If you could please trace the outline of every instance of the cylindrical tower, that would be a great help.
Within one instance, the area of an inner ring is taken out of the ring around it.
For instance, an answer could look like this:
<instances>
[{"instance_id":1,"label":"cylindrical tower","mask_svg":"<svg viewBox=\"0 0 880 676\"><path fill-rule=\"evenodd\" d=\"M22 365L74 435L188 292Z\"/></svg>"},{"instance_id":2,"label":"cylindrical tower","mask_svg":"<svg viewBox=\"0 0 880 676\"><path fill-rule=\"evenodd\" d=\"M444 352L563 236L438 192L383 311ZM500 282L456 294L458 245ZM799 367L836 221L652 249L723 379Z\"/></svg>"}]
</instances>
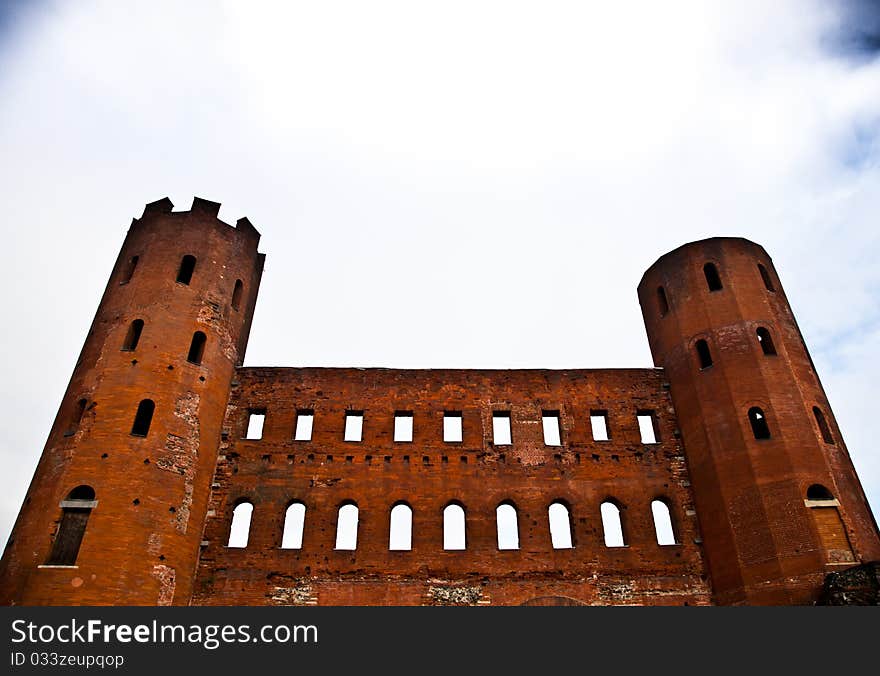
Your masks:
<instances>
[{"instance_id":1,"label":"cylindrical tower","mask_svg":"<svg viewBox=\"0 0 880 676\"><path fill-rule=\"evenodd\" d=\"M770 258L761 246L742 238L712 238L683 246L661 257L642 277L638 293L655 365L665 369L685 448L702 536L716 602L722 604L785 604L814 602L826 572L880 558L877 527L811 359Z\"/></svg>"},{"instance_id":2,"label":"cylindrical tower","mask_svg":"<svg viewBox=\"0 0 880 676\"><path fill-rule=\"evenodd\" d=\"M189 603L229 389L236 366L242 363L265 257L257 251L260 235L245 218L233 228L217 219L219 204L196 198L190 212L172 212L172 203L166 198L147 205L141 218L134 219L120 252L0 565L0 603L28 605L157 605Z\"/></svg>"}]
</instances>

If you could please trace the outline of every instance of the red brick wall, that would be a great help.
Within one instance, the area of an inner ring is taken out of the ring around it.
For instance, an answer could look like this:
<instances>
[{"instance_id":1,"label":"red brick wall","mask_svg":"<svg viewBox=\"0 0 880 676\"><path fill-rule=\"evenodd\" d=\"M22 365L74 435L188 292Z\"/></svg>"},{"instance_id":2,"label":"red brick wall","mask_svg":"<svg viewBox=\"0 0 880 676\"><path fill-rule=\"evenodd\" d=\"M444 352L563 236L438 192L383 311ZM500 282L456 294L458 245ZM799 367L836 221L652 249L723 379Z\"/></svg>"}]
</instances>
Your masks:
<instances>
[{"instance_id":1,"label":"red brick wall","mask_svg":"<svg viewBox=\"0 0 880 676\"><path fill-rule=\"evenodd\" d=\"M689 604L709 602L688 478L671 403L661 370L647 369L548 371L538 370L507 371L239 368L224 424L224 434L206 528L194 602L200 604L413 604L436 603L517 604L539 597L564 597L586 603ZM442 510L453 499L465 505L467 514L467 550L443 551ZM575 546L569 550L552 549L546 508L557 498L570 504ZM396 501L406 501L413 509L412 551L389 551L389 513ZM338 505L350 499L360 507L357 551L334 551ZM518 509L520 550L498 551L494 509L509 499ZM610 496L621 503L628 547L605 548L599 506ZM302 550L280 550L285 509L293 499L307 505ZM657 496L670 500L680 545L660 546L657 542L649 503ZM255 505L246 549L226 548L233 506L244 497ZM492 445L492 410L512 411L512 446ZM642 445L635 416L639 409L656 410L660 443ZM544 446L541 410L561 411L562 447ZM442 442L443 410L463 411L463 443ZM343 442L345 409L364 410L363 442ZM393 442L393 415L398 410L414 412L413 442ZM607 409L612 440L594 443L589 426L590 409ZM292 441L297 408L315 410L312 441ZM243 440L248 410L268 410L262 440Z\"/></svg>"}]
</instances>

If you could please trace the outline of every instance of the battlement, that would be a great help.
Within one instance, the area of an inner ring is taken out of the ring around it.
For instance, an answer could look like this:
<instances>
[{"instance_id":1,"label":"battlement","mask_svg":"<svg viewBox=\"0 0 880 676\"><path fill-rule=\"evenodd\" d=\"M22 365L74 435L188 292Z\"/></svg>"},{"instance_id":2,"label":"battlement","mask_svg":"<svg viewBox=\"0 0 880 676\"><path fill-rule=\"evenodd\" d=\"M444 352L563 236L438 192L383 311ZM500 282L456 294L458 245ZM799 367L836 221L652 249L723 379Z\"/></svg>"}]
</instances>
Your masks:
<instances>
[{"instance_id":1,"label":"battlement","mask_svg":"<svg viewBox=\"0 0 880 676\"><path fill-rule=\"evenodd\" d=\"M173 211L175 204L167 197L146 204L140 219L134 219L135 223L149 217L170 215L184 217L192 214L204 216L215 220L220 224L237 230L244 234L248 239L254 240L256 246L262 236L247 217L239 218L234 226L226 223L218 218L221 203L208 200L195 196L189 211Z\"/></svg>"}]
</instances>

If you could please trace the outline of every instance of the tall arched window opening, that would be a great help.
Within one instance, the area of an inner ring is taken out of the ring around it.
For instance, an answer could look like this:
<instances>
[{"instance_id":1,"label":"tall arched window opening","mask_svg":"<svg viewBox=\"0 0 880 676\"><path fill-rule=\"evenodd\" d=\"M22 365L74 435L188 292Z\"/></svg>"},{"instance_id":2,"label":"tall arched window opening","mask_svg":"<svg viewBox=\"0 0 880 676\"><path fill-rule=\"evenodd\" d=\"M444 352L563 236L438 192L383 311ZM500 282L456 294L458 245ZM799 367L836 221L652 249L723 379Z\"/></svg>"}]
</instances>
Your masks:
<instances>
[{"instance_id":1,"label":"tall arched window opening","mask_svg":"<svg viewBox=\"0 0 880 676\"><path fill-rule=\"evenodd\" d=\"M555 501L548 507L548 516L552 547L555 549L569 549L573 548L573 540L570 513L568 507L560 501Z\"/></svg>"},{"instance_id":2,"label":"tall arched window opening","mask_svg":"<svg viewBox=\"0 0 880 676\"><path fill-rule=\"evenodd\" d=\"M619 506L610 501L606 501L601 504L600 510L603 526L604 540L606 547L621 547L626 546Z\"/></svg>"},{"instance_id":3,"label":"tall arched window opening","mask_svg":"<svg viewBox=\"0 0 880 676\"><path fill-rule=\"evenodd\" d=\"M391 508L390 520L389 549L395 551L408 551L412 549L412 510L410 506L404 503L398 503Z\"/></svg>"},{"instance_id":4,"label":"tall arched window opening","mask_svg":"<svg viewBox=\"0 0 880 676\"><path fill-rule=\"evenodd\" d=\"M306 511L306 506L301 502L295 501L288 506L285 515L281 548L284 549L301 549L302 545L304 529L304 522Z\"/></svg>"},{"instance_id":5,"label":"tall arched window opening","mask_svg":"<svg viewBox=\"0 0 880 676\"><path fill-rule=\"evenodd\" d=\"M350 502L340 506L338 513L335 549L340 550L356 550L357 544L357 536L359 511L356 504Z\"/></svg>"},{"instance_id":6,"label":"tall arched window opening","mask_svg":"<svg viewBox=\"0 0 880 676\"><path fill-rule=\"evenodd\" d=\"M464 550L466 547L466 534L465 511L463 507L459 504L451 503L444 508L443 515L443 546L444 550Z\"/></svg>"},{"instance_id":7,"label":"tall arched window opening","mask_svg":"<svg viewBox=\"0 0 880 676\"><path fill-rule=\"evenodd\" d=\"M229 532L227 547L234 548L243 548L247 547L253 509L253 503L246 501L242 501L235 506Z\"/></svg>"},{"instance_id":8,"label":"tall arched window opening","mask_svg":"<svg viewBox=\"0 0 880 676\"><path fill-rule=\"evenodd\" d=\"M519 540L517 510L511 503L501 503L496 509L497 544L499 550L514 550L519 549Z\"/></svg>"}]
</instances>

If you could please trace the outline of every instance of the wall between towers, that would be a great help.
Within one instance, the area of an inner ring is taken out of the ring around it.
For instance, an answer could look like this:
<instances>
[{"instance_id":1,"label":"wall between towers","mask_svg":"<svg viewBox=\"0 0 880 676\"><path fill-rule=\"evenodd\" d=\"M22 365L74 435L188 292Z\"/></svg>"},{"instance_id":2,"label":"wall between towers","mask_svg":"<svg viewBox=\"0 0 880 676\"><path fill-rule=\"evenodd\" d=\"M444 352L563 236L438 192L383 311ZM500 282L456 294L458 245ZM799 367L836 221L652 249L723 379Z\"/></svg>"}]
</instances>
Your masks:
<instances>
[{"instance_id":1,"label":"wall between towers","mask_svg":"<svg viewBox=\"0 0 880 676\"><path fill-rule=\"evenodd\" d=\"M225 418L193 602L197 604L283 605L588 603L592 604L707 604L710 598L686 464L669 395L660 369L580 370L421 370L289 368L239 368L236 373ZM454 500L466 509L467 547L463 552L443 550L443 508ZM413 509L412 551L389 551L389 512L401 500ZM358 547L353 551L335 551L337 509L346 501L355 501L359 509ZM552 549L546 509L556 499L570 507L574 548ZM518 510L520 549L500 551L496 535L496 507L507 500ZM627 547L605 547L599 505L608 498L620 505ZM295 499L306 505L302 549L280 549L286 507ZM226 547L234 507L245 499L254 505L247 548ZM671 509L678 544L658 546L650 506L654 498L666 499ZM542 432L542 411L560 411L562 446L546 446ZM512 445L493 444L492 411L511 412ZM462 412L463 442L446 444L442 437L443 411ZM393 442L394 411L413 412L413 442ZM642 444L636 418L637 411L654 411L659 443ZM364 412L363 441L343 441L345 410ZM314 410L314 429L311 441L293 441L297 410ZM243 440L249 410L266 410L262 439ZM593 441L590 411L607 410L611 440Z\"/></svg>"}]
</instances>

